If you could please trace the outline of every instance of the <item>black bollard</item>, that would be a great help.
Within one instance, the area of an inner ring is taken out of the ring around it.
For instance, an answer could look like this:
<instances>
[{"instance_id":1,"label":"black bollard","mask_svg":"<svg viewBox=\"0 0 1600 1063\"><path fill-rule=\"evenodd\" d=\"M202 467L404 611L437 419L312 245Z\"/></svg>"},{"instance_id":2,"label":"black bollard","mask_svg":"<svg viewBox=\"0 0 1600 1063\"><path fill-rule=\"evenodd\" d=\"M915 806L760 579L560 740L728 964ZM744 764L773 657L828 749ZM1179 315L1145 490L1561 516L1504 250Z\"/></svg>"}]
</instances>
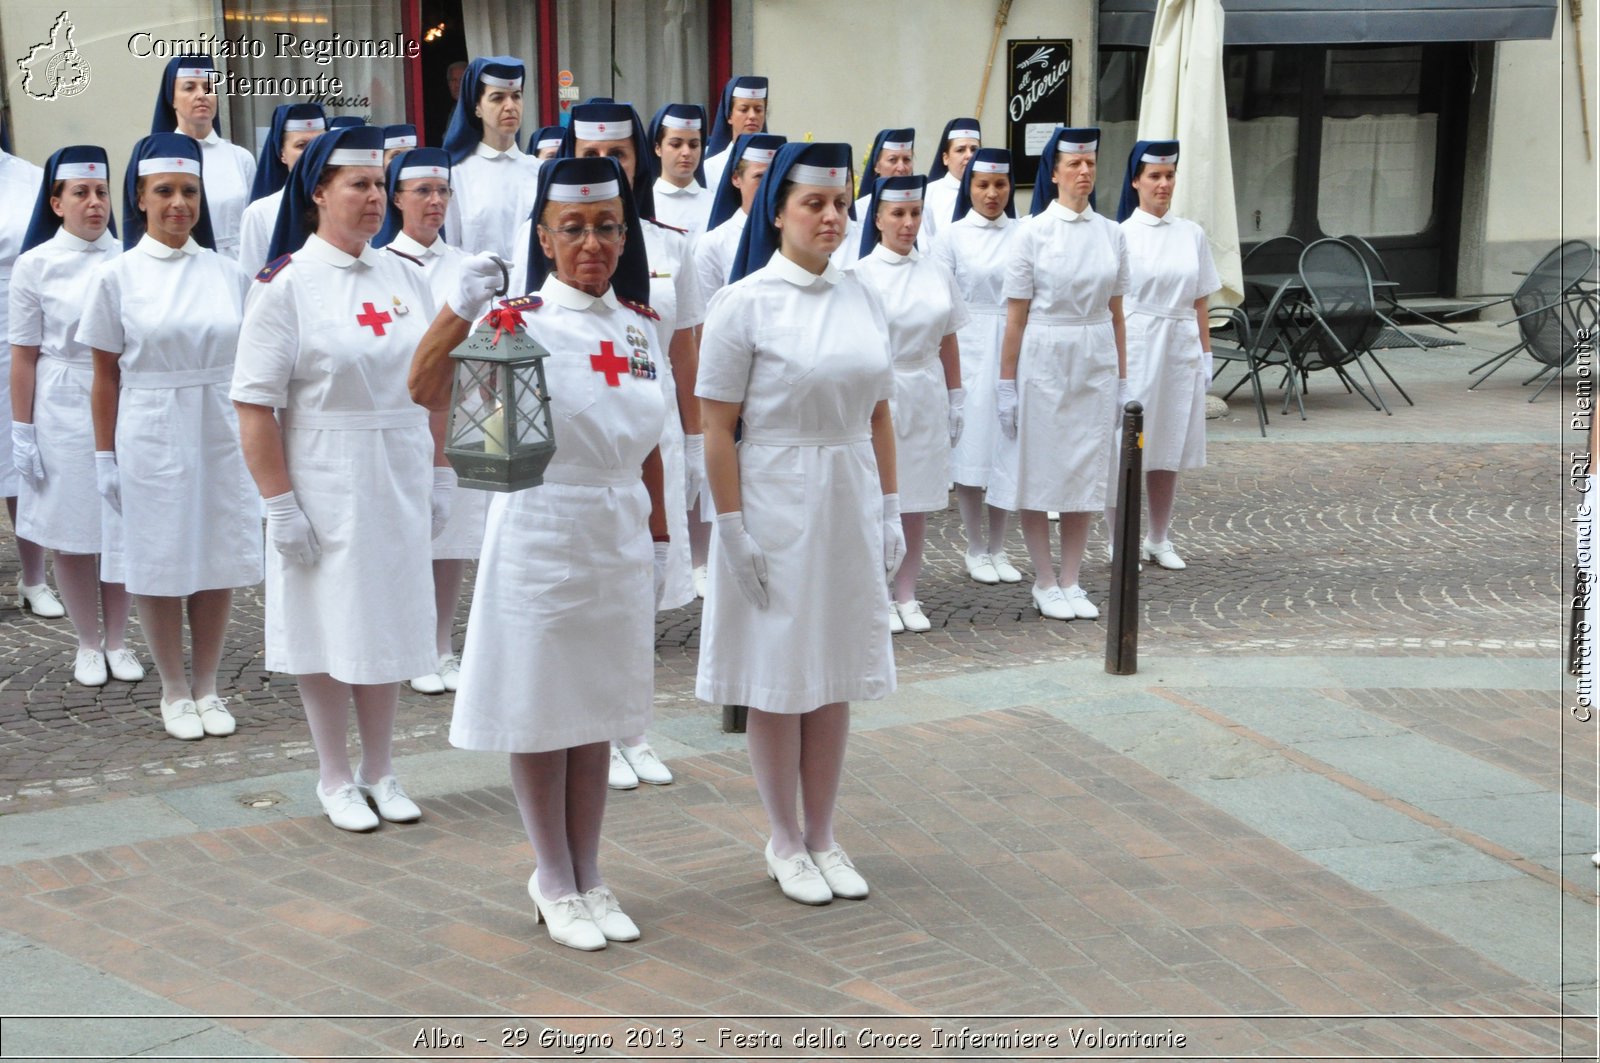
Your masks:
<instances>
[{"instance_id":1,"label":"black bollard","mask_svg":"<svg viewBox=\"0 0 1600 1063\"><path fill-rule=\"evenodd\" d=\"M1105 671L1115 675L1131 675L1137 671L1137 650L1139 605L1138 586L1142 500L1142 447L1143 406L1135 400L1124 405L1120 445L1120 471L1117 488L1117 518L1113 536L1113 558L1105 664Z\"/></svg>"},{"instance_id":2,"label":"black bollard","mask_svg":"<svg viewBox=\"0 0 1600 1063\"><path fill-rule=\"evenodd\" d=\"M723 733L745 733L746 729L747 707L740 705L723 705L722 727Z\"/></svg>"}]
</instances>

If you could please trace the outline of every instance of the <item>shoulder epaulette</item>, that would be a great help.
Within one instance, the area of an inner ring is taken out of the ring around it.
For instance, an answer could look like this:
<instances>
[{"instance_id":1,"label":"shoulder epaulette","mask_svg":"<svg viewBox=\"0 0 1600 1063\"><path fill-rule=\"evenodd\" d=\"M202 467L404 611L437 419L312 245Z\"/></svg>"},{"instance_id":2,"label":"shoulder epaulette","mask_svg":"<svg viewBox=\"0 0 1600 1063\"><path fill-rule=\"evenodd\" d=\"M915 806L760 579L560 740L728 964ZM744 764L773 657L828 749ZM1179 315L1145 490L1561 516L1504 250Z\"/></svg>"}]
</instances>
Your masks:
<instances>
[{"instance_id":1,"label":"shoulder epaulette","mask_svg":"<svg viewBox=\"0 0 1600 1063\"><path fill-rule=\"evenodd\" d=\"M671 225L672 224L665 223L653 218L645 218L644 221L653 224L662 229L687 235L689 230Z\"/></svg>"},{"instance_id":2,"label":"shoulder epaulette","mask_svg":"<svg viewBox=\"0 0 1600 1063\"><path fill-rule=\"evenodd\" d=\"M292 260L292 254L286 253L269 262L255 275L255 279L263 283L268 283Z\"/></svg>"},{"instance_id":3,"label":"shoulder epaulette","mask_svg":"<svg viewBox=\"0 0 1600 1063\"><path fill-rule=\"evenodd\" d=\"M421 259L410 254L400 251L391 244L385 246L384 250L412 263L420 268L426 268Z\"/></svg>"},{"instance_id":4,"label":"shoulder epaulette","mask_svg":"<svg viewBox=\"0 0 1600 1063\"><path fill-rule=\"evenodd\" d=\"M527 294L517 297L499 300L497 304L514 310L536 310L544 305L542 298L535 294Z\"/></svg>"},{"instance_id":5,"label":"shoulder epaulette","mask_svg":"<svg viewBox=\"0 0 1600 1063\"><path fill-rule=\"evenodd\" d=\"M618 301L621 305L630 309L652 320L659 321L661 316L647 304L626 299L619 297Z\"/></svg>"}]
</instances>

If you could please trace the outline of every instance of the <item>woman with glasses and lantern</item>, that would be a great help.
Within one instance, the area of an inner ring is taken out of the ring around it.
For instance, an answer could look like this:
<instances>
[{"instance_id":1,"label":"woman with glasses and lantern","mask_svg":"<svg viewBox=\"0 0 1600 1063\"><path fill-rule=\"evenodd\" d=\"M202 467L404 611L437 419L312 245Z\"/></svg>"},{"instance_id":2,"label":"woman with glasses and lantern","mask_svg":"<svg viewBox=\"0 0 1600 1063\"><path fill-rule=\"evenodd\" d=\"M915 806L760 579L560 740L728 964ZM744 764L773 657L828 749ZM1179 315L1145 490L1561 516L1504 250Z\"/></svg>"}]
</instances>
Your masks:
<instances>
[{"instance_id":1,"label":"woman with glasses and lantern","mask_svg":"<svg viewBox=\"0 0 1600 1063\"><path fill-rule=\"evenodd\" d=\"M655 605L663 586L668 545L660 441L667 406L657 375L663 352L651 342L657 317L648 305L648 268L635 205L621 166L610 157L560 158L545 164L535 208L536 240L527 274L534 291L520 309L528 335L544 347L555 452L539 487L494 495L476 580L449 740L461 748L509 753L512 788L538 864L527 890L555 942L591 951L641 936L600 873L598 859L613 737L644 732L653 717ZM448 387L452 367L419 362L413 369L413 394L432 407Z\"/></svg>"},{"instance_id":2,"label":"woman with glasses and lantern","mask_svg":"<svg viewBox=\"0 0 1600 1063\"><path fill-rule=\"evenodd\" d=\"M382 128L362 126L330 131L311 142L290 176L273 237L270 262L257 274L245 309L231 391L246 461L265 502L270 545L266 570L265 667L295 676L319 760L317 796L332 824L344 830L371 831L383 820L410 823L422 815L396 778L390 752L400 682L436 668L430 540L447 522L456 477L431 442L427 412L413 403L405 387L406 367L419 347L454 348L502 277L499 265L487 254L465 259L447 304L436 316L427 276L418 265L368 245L386 218ZM352 772L347 751L347 718L353 701L362 750L361 765Z\"/></svg>"}]
</instances>

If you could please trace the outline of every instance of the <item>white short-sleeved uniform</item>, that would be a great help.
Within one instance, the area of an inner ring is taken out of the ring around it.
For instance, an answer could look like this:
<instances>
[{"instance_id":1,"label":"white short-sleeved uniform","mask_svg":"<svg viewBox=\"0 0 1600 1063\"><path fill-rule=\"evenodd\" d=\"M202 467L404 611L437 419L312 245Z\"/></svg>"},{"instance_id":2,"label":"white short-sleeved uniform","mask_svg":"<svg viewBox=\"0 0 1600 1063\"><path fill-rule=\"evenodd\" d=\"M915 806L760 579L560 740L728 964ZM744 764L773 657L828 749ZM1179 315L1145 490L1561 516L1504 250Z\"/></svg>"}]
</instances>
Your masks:
<instances>
[{"instance_id":1,"label":"white short-sleeved uniform","mask_svg":"<svg viewBox=\"0 0 1600 1063\"><path fill-rule=\"evenodd\" d=\"M883 555L882 493L869 425L875 405L893 396L893 373L883 309L860 278L832 269L817 277L776 252L767 266L726 287L712 300L702 338L698 396L742 405L743 434L738 459L744 525L766 558L768 605L756 608L732 579L718 539L712 541L696 692L701 700L799 714L833 702L883 698L895 689Z\"/></svg>"},{"instance_id":2,"label":"white short-sleeved uniform","mask_svg":"<svg viewBox=\"0 0 1600 1063\"><path fill-rule=\"evenodd\" d=\"M515 144L503 153L480 141L471 155L451 167L452 194L447 210L444 228L457 246L469 254L491 250L510 263L520 251L512 245L519 225L529 217L536 199L538 171L541 163L535 156L523 153Z\"/></svg>"},{"instance_id":3,"label":"white short-sleeved uniform","mask_svg":"<svg viewBox=\"0 0 1600 1063\"><path fill-rule=\"evenodd\" d=\"M962 386L965 392L965 424L952 459L952 479L958 484L981 488L989 485L996 443L1000 434L995 395L998 380L999 352L1005 329L1006 300L1003 294L1007 246L1016 229L1015 221L1003 214L992 222L973 209L961 219L945 226L934 240L930 255L950 269L969 309L969 321L959 332Z\"/></svg>"},{"instance_id":4,"label":"white short-sleeved uniform","mask_svg":"<svg viewBox=\"0 0 1600 1063\"><path fill-rule=\"evenodd\" d=\"M34 203L43 180L43 169L19 157L0 151L0 336L5 334L6 294L14 264L19 254L30 222ZM9 432L0 432L0 497L18 497L20 479L15 468ZM10 390L10 345L0 343L0 405L9 415L11 409Z\"/></svg>"},{"instance_id":5,"label":"white short-sleeved uniform","mask_svg":"<svg viewBox=\"0 0 1600 1063\"><path fill-rule=\"evenodd\" d=\"M895 431L897 483L902 513L940 512L948 505L950 477L949 399L939 347L944 337L964 327L969 319L965 303L950 271L936 260L912 250L911 255L900 255L880 243L852 271L873 289L885 313L893 360L895 387L891 408Z\"/></svg>"},{"instance_id":6,"label":"white short-sleeved uniform","mask_svg":"<svg viewBox=\"0 0 1600 1063\"><path fill-rule=\"evenodd\" d=\"M269 247L283 196L283 189L248 204L245 208L240 219L239 252L238 259L242 268L252 277L267 263Z\"/></svg>"},{"instance_id":7,"label":"white short-sleeved uniform","mask_svg":"<svg viewBox=\"0 0 1600 1063\"><path fill-rule=\"evenodd\" d=\"M101 579L125 584L131 594L179 597L202 591L253 585L262 578L262 535L258 497L242 457L236 414L228 396L248 279L233 259L203 248L191 238L183 248L171 248L146 235L128 252L103 264L91 278L77 332L80 344L119 355L120 388L115 440L122 509L122 571L117 571L115 555L101 554Z\"/></svg>"},{"instance_id":8,"label":"white short-sleeved uniform","mask_svg":"<svg viewBox=\"0 0 1600 1063\"><path fill-rule=\"evenodd\" d=\"M706 202L706 213L708 221L711 207L715 197L715 190L719 188L723 174L729 163L732 145L738 138L734 137L727 146L715 154L704 158L702 167L706 180L706 187L714 193Z\"/></svg>"},{"instance_id":9,"label":"white short-sleeved uniform","mask_svg":"<svg viewBox=\"0 0 1600 1063\"><path fill-rule=\"evenodd\" d=\"M200 140L204 194L218 252L237 261L240 256L240 226L243 213L249 202L256 169L256 158L245 149L224 139L213 129L206 137Z\"/></svg>"},{"instance_id":10,"label":"white short-sleeved uniform","mask_svg":"<svg viewBox=\"0 0 1600 1063\"><path fill-rule=\"evenodd\" d=\"M489 492L459 485L452 498L450 515L445 527L432 541L431 552L434 560L475 559L480 556L486 519ZM421 263L435 306L442 309L454 292L466 253L439 238L426 248L401 231L395 235L385 249L406 255Z\"/></svg>"},{"instance_id":11,"label":"white short-sleeved uniform","mask_svg":"<svg viewBox=\"0 0 1600 1063\"><path fill-rule=\"evenodd\" d=\"M1144 469L1179 471L1206 465L1205 398L1208 384L1194 303L1221 287L1205 233L1196 223L1169 214L1161 219L1138 209L1120 225L1127 245L1130 286L1124 304L1127 338L1127 376L1132 397L1144 405Z\"/></svg>"},{"instance_id":12,"label":"white short-sleeved uniform","mask_svg":"<svg viewBox=\"0 0 1600 1063\"><path fill-rule=\"evenodd\" d=\"M698 240L694 246L694 266L702 296L708 308L713 295L726 285L748 215L741 209Z\"/></svg>"},{"instance_id":13,"label":"white short-sleeved uniform","mask_svg":"<svg viewBox=\"0 0 1600 1063\"><path fill-rule=\"evenodd\" d=\"M1089 209L1078 215L1054 200L1042 213L1019 222L1008 251L1004 296L1031 300L1016 376L1019 401L1016 439L999 438L988 501L1003 510L1103 511L1119 457L1114 430L1117 410L1118 360L1109 301L1128 290L1127 256L1120 227Z\"/></svg>"},{"instance_id":14,"label":"white short-sleeved uniform","mask_svg":"<svg viewBox=\"0 0 1600 1063\"><path fill-rule=\"evenodd\" d=\"M648 523L651 505L641 466L661 435L666 404L659 385L647 372L635 351L632 337L650 330L651 319L607 293L596 298L550 278L540 288L543 306L523 312L529 335L551 352L546 362L556 453L539 487L492 497L484 552L480 559L449 738L461 749L540 753L645 732L652 718L654 682L653 554Z\"/></svg>"},{"instance_id":15,"label":"white short-sleeved uniform","mask_svg":"<svg viewBox=\"0 0 1600 1063\"><path fill-rule=\"evenodd\" d=\"M251 286L230 397L236 401L278 409L290 483L320 545L320 560L306 566L269 549L266 570L265 668L297 675L325 673L348 684L381 684L427 674L437 666L431 562L432 441L426 411L410 399L406 378L417 345L435 314L424 271L396 256L366 246L355 259L313 234L272 276Z\"/></svg>"},{"instance_id":16,"label":"white short-sleeved uniform","mask_svg":"<svg viewBox=\"0 0 1600 1063\"><path fill-rule=\"evenodd\" d=\"M121 254L121 242L107 230L94 242L83 241L62 228L51 238L18 257L11 279L8 322L10 344L38 348L33 399L34 436L46 476L37 486L26 478L21 479L16 533L40 545L67 554L93 555L102 552L102 502L96 486L93 425L90 401L94 370L92 350L76 336L90 280L97 268ZM120 517L113 510L103 515L108 530L115 533L106 552L120 552Z\"/></svg>"},{"instance_id":17,"label":"white short-sleeved uniform","mask_svg":"<svg viewBox=\"0 0 1600 1063\"><path fill-rule=\"evenodd\" d=\"M657 178L653 187L653 195L656 212L656 220L686 231L693 237L697 237L705 231L714 195L709 188L703 187L693 180L685 188L680 188L664 178Z\"/></svg>"},{"instance_id":18,"label":"white short-sleeved uniform","mask_svg":"<svg viewBox=\"0 0 1600 1063\"><path fill-rule=\"evenodd\" d=\"M929 181L924 194L924 209L921 236L931 243L943 229L952 223L954 209L961 181L947 172L940 177Z\"/></svg>"}]
</instances>

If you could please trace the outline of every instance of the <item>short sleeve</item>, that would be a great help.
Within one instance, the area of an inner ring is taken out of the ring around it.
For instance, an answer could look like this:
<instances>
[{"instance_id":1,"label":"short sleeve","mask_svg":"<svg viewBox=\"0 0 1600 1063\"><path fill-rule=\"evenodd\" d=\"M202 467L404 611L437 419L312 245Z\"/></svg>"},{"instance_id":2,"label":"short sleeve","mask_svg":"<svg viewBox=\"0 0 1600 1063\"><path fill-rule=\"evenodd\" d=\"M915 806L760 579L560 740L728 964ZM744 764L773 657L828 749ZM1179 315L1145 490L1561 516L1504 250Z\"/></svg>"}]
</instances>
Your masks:
<instances>
[{"instance_id":1,"label":"short sleeve","mask_svg":"<svg viewBox=\"0 0 1600 1063\"><path fill-rule=\"evenodd\" d=\"M1223 286L1216 268L1207 235L1201 226L1195 223L1192 227L1196 245L1196 254L1199 265L1197 283L1192 299L1197 300L1208 296L1217 291Z\"/></svg>"},{"instance_id":2,"label":"short sleeve","mask_svg":"<svg viewBox=\"0 0 1600 1063\"><path fill-rule=\"evenodd\" d=\"M122 318L119 260L114 260L98 268L90 280L85 295L84 308L76 330L76 337L79 342L90 348L121 355L125 349L125 337Z\"/></svg>"},{"instance_id":3,"label":"short sleeve","mask_svg":"<svg viewBox=\"0 0 1600 1063\"><path fill-rule=\"evenodd\" d=\"M513 246L513 260L509 283L508 292L514 294L526 294L536 289L528 285L528 277L530 262L530 242L533 223L530 217L524 220L519 227L515 236Z\"/></svg>"},{"instance_id":4,"label":"short sleeve","mask_svg":"<svg viewBox=\"0 0 1600 1063\"><path fill-rule=\"evenodd\" d=\"M939 231L932 241L928 251L928 256L941 264L954 276L957 269L955 249L952 245L951 228L946 228Z\"/></svg>"},{"instance_id":5,"label":"short sleeve","mask_svg":"<svg viewBox=\"0 0 1600 1063\"><path fill-rule=\"evenodd\" d=\"M1035 292L1033 271L1034 265L1032 250L1032 226L1020 230L1008 245L1003 293L1006 299L1032 299Z\"/></svg>"},{"instance_id":6,"label":"short sleeve","mask_svg":"<svg viewBox=\"0 0 1600 1063\"><path fill-rule=\"evenodd\" d=\"M289 385L299 356L298 310L293 296L292 277L280 272L272 282L255 282L247 298L241 327L230 397L234 401L275 408L287 405Z\"/></svg>"},{"instance_id":7,"label":"short sleeve","mask_svg":"<svg viewBox=\"0 0 1600 1063\"><path fill-rule=\"evenodd\" d=\"M720 233L720 228L708 233L693 246L694 266L701 298L708 316L711 298L727 284L726 265L720 254L722 240L716 234Z\"/></svg>"},{"instance_id":8,"label":"short sleeve","mask_svg":"<svg viewBox=\"0 0 1600 1063\"><path fill-rule=\"evenodd\" d=\"M1106 220L1106 224L1118 263L1114 284L1108 294L1112 298L1126 295L1131 288L1129 256L1125 236L1120 227Z\"/></svg>"},{"instance_id":9,"label":"short sleeve","mask_svg":"<svg viewBox=\"0 0 1600 1063\"><path fill-rule=\"evenodd\" d=\"M942 335L946 335L956 332L967 325L970 319L970 311L952 270L935 260L938 270L947 286L951 301L951 311Z\"/></svg>"},{"instance_id":10,"label":"short sleeve","mask_svg":"<svg viewBox=\"0 0 1600 1063\"><path fill-rule=\"evenodd\" d=\"M685 235L681 240L682 253L676 269L674 280L677 310L675 329L691 328L702 324L706 317L706 306L696 269L694 240Z\"/></svg>"},{"instance_id":11,"label":"short sleeve","mask_svg":"<svg viewBox=\"0 0 1600 1063\"><path fill-rule=\"evenodd\" d=\"M246 207L241 217L240 228L240 265L250 276L265 266L271 238L271 232L276 220L275 215L259 206L264 200L258 200Z\"/></svg>"},{"instance_id":12,"label":"short sleeve","mask_svg":"<svg viewBox=\"0 0 1600 1063\"><path fill-rule=\"evenodd\" d=\"M8 343L20 346L41 346L44 336L44 317L41 284L41 257L30 252L18 257L11 278L8 297Z\"/></svg>"},{"instance_id":13,"label":"short sleeve","mask_svg":"<svg viewBox=\"0 0 1600 1063\"><path fill-rule=\"evenodd\" d=\"M702 331L695 391L697 397L717 401L742 403L746 395L753 362L754 346L749 330L751 318L747 304L749 285L723 287L710 301Z\"/></svg>"},{"instance_id":14,"label":"short sleeve","mask_svg":"<svg viewBox=\"0 0 1600 1063\"><path fill-rule=\"evenodd\" d=\"M881 371L877 374L873 397L874 402L893 400L895 391L892 348L886 314L877 292L869 285L863 282L856 285L864 296L876 333L875 340L883 355Z\"/></svg>"}]
</instances>

